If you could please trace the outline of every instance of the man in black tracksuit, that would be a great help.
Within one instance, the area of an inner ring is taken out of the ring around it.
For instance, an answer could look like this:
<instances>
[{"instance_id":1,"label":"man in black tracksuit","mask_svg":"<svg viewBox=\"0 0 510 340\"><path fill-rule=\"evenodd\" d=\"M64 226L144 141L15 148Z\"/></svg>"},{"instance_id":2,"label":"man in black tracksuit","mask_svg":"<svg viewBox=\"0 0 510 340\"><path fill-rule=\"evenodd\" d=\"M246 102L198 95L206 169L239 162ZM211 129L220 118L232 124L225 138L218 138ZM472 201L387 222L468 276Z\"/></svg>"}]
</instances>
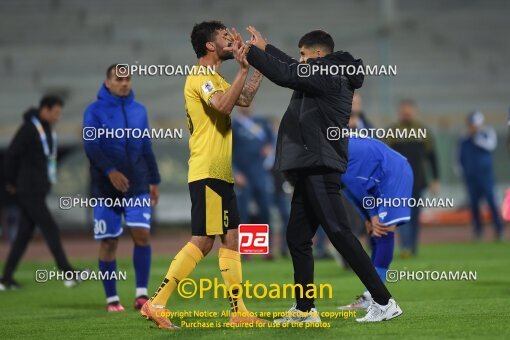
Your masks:
<instances>
[{"instance_id":1,"label":"man in black tracksuit","mask_svg":"<svg viewBox=\"0 0 510 340\"><path fill-rule=\"evenodd\" d=\"M31 108L23 115L24 121L11 143L5 157L6 190L16 196L20 211L18 230L16 238L13 243L0 280L0 290L19 287L18 283L13 280L13 274L33 235L36 226L39 227L56 261L59 270L70 271L74 270L69 263L64 252L60 239L58 227L53 218L46 203L46 197L50 190L52 180L56 174L56 140L52 125L56 123L60 117L63 104L62 100L55 96L46 96L41 99L39 109ZM75 280L71 280L65 284L69 287L75 284Z\"/></svg>"},{"instance_id":2,"label":"man in black tracksuit","mask_svg":"<svg viewBox=\"0 0 510 340\"><path fill-rule=\"evenodd\" d=\"M247 61L275 84L294 90L288 108L282 119L278 132L275 169L283 172L295 185L291 208L291 214L287 230L287 241L293 261L295 284L301 284L306 293L308 283L313 283L314 265L312 250L312 240L320 223L333 245L347 261L371 294L375 302L368 310L367 315L359 322L389 320L403 313L380 279L362 245L351 231L340 191L341 174L345 172L347 163L347 138L328 138L328 128L347 128L354 90L362 86L364 75L347 76L313 73L306 77L299 62L266 42L254 28L250 26L251 39L248 45L243 45L239 37L235 40L233 49L245 50ZM330 35L318 29L304 35L299 42L301 62L326 68L332 65L362 65L362 60L353 58L347 51L333 52L334 44ZM315 312L314 299L301 296L296 288L297 306L291 307L291 312L300 311L313 313L301 313L302 317L286 317L275 322L320 322Z\"/></svg>"}]
</instances>

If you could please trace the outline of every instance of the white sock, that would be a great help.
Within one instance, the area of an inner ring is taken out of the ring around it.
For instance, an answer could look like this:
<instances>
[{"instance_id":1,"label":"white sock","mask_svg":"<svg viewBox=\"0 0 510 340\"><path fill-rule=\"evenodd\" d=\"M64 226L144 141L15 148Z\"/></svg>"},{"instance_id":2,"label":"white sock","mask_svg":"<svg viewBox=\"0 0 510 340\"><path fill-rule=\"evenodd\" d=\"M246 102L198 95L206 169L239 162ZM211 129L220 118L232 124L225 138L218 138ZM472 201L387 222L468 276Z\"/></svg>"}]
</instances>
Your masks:
<instances>
[{"instance_id":1,"label":"white sock","mask_svg":"<svg viewBox=\"0 0 510 340\"><path fill-rule=\"evenodd\" d=\"M119 302L120 301L118 295L114 295L116 296L107 297L106 300L107 304L115 302Z\"/></svg>"},{"instance_id":2,"label":"white sock","mask_svg":"<svg viewBox=\"0 0 510 340\"><path fill-rule=\"evenodd\" d=\"M137 297L144 296L148 296L148 292L146 287L138 287L136 288L136 292L135 296Z\"/></svg>"},{"instance_id":3,"label":"white sock","mask_svg":"<svg viewBox=\"0 0 510 340\"><path fill-rule=\"evenodd\" d=\"M372 299L370 292L367 290L362 294L366 299Z\"/></svg>"}]
</instances>

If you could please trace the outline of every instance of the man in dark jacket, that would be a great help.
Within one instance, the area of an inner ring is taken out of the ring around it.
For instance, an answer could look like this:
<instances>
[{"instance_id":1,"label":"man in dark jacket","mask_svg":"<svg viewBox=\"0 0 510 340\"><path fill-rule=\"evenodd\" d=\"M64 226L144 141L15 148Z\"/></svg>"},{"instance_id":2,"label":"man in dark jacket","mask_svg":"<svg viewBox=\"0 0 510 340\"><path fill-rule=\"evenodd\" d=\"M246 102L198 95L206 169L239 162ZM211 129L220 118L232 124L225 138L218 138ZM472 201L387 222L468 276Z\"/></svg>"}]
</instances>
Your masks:
<instances>
[{"instance_id":1,"label":"man in dark jacket","mask_svg":"<svg viewBox=\"0 0 510 340\"><path fill-rule=\"evenodd\" d=\"M389 138L385 141L389 146L407 158L413 170L414 180L412 198L416 200L420 200L428 184L427 176L427 164L430 164L430 171L432 179L430 183L430 192L435 196L439 190L439 172L433 137L430 129L419 121L416 103L412 100L406 99L400 102L398 111L399 121L388 128L396 135L395 131L404 131L411 136L413 133L419 136L418 130L426 130L427 134L426 138ZM419 206L411 207L411 219L408 225L400 226L399 231L402 250L400 256L404 258L416 256L418 252L420 223L419 218L421 210Z\"/></svg>"},{"instance_id":2,"label":"man in dark jacket","mask_svg":"<svg viewBox=\"0 0 510 340\"><path fill-rule=\"evenodd\" d=\"M16 195L20 211L20 216L17 236L11 248L0 282L0 290L19 287L18 283L13 279L13 274L33 235L36 225L39 227L60 270L65 271L74 271L66 257L60 239L58 227L51 214L46 203L46 198L52 185L56 180L57 142L55 132L53 128L60 118L63 105L63 101L57 96L46 96L41 99L39 107L30 109L24 114L24 121L10 145L5 158L6 191ZM67 287L75 285L77 281L73 280L65 283Z\"/></svg>"},{"instance_id":3,"label":"man in dark jacket","mask_svg":"<svg viewBox=\"0 0 510 340\"><path fill-rule=\"evenodd\" d=\"M264 38L252 27L248 27L252 37L249 44L242 47L246 50L247 61L275 84L294 90L288 108L282 119L277 140L275 168L285 173L292 181L295 187L292 201L291 214L287 230L287 242L293 259L295 284L300 285L303 291L296 287L297 304L290 309L291 315L275 322L321 322L316 312L313 299L306 293L313 281L314 263L312 251L312 239L320 223L323 227L333 245L349 263L375 300L364 318L356 320L360 322L388 320L400 315L402 311L383 284L362 246L350 229L340 190L341 174L345 172L347 161L347 139L329 133L330 129L345 129L348 124L354 90L361 87L364 79L363 75L346 75L326 71L343 66L361 67L363 62L342 51L334 52L334 41L328 33L318 30L307 33L299 40L300 62L290 57L275 47L266 43ZM237 38L235 43L242 44L241 39ZM322 72L313 72L316 68Z\"/></svg>"},{"instance_id":4,"label":"man in dark jacket","mask_svg":"<svg viewBox=\"0 0 510 340\"><path fill-rule=\"evenodd\" d=\"M468 130L467 136L463 137L459 145L459 162L462 168L462 172L469 196L470 202L470 206L474 228L474 235L477 240L482 239L482 220L480 214L480 203L481 199L485 198L491 212L495 230L495 235L497 240L501 240L503 235L503 226L497 204L495 192L495 182L493 166L493 153L497 146L497 136L495 131L492 127L483 125L484 121L484 115L480 112L474 112L469 115L467 120Z\"/></svg>"},{"instance_id":5,"label":"man in dark jacket","mask_svg":"<svg viewBox=\"0 0 510 340\"><path fill-rule=\"evenodd\" d=\"M143 105L134 100L134 94L131 88L131 77L126 74L119 74L122 68L115 64L107 69L105 82L99 90L97 100L88 106L84 114L83 133L85 151L90 162L92 197L122 199L122 206L94 206L94 238L100 240L99 269L109 277L117 271L116 252L119 237L122 233L122 215L134 241L133 260L136 276L135 309L139 309L148 300L147 289L150 271L151 255L151 247L149 241L151 222L151 206L155 205L159 197L158 185L161 180L149 137L149 124L146 110ZM103 280L107 303L107 312L118 312L125 311L118 298L115 280ZM138 138L127 134L128 129L138 129L146 137ZM119 137L108 138L108 134L113 132Z\"/></svg>"}]
</instances>

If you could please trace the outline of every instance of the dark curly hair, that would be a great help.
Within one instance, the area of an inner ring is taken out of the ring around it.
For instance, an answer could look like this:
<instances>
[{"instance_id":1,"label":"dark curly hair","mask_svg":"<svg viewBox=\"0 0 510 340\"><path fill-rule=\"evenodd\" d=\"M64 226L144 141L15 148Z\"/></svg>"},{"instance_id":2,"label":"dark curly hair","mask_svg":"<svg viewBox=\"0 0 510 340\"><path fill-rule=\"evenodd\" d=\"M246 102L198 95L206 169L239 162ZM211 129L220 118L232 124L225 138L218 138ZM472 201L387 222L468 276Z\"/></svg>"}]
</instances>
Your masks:
<instances>
[{"instance_id":1,"label":"dark curly hair","mask_svg":"<svg viewBox=\"0 0 510 340\"><path fill-rule=\"evenodd\" d=\"M216 35L218 30L226 29L226 26L222 22L218 21L209 21L205 22L202 22L198 24L195 24L191 33L191 43L196 54L199 59L207 54L206 43L213 41Z\"/></svg>"}]
</instances>

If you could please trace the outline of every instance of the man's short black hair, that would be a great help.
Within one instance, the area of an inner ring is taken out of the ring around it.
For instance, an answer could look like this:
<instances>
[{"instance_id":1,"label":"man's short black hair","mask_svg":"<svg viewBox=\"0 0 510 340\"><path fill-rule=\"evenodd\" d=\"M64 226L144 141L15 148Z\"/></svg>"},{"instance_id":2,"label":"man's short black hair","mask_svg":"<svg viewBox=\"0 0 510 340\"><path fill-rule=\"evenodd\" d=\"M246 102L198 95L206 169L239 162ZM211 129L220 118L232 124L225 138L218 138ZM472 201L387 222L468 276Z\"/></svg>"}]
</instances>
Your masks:
<instances>
[{"instance_id":1,"label":"man's short black hair","mask_svg":"<svg viewBox=\"0 0 510 340\"><path fill-rule=\"evenodd\" d=\"M191 35L191 43L196 54L197 58L201 58L207 54L206 43L213 41L217 33L216 31L219 30L226 29L226 26L222 22L218 21L210 21L206 22L202 22L194 25Z\"/></svg>"},{"instance_id":2,"label":"man's short black hair","mask_svg":"<svg viewBox=\"0 0 510 340\"><path fill-rule=\"evenodd\" d=\"M41 109L45 107L49 109L51 109L55 106L64 106L64 102L62 98L56 95L45 95L40 101L39 105L39 109Z\"/></svg>"},{"instance_id":3,"label":"man's short black hair","mask_svg":"<svg viewBox=\"0 0 510 340\"><path fill-rule=\"evenodd\" d=\"M107 68L106 73L106 78L109 79L111 77L112 73L113 70L117 67L118 63L113 63L115 64L112 64Z\"/></svg>"},{"instance_id":4,"label":"man's short black hair","mask_svg":"<svg viewBox=\"0 0 510 340\"><path fill-rule=\"evenodd\" d=\"M334 42L330 34L322 30L314 30L302 36L298 44L298 48L305 47L305 48L320 47L324 49L329 53L333 52L334 48Z\"/></svg>"}]
</instances>

